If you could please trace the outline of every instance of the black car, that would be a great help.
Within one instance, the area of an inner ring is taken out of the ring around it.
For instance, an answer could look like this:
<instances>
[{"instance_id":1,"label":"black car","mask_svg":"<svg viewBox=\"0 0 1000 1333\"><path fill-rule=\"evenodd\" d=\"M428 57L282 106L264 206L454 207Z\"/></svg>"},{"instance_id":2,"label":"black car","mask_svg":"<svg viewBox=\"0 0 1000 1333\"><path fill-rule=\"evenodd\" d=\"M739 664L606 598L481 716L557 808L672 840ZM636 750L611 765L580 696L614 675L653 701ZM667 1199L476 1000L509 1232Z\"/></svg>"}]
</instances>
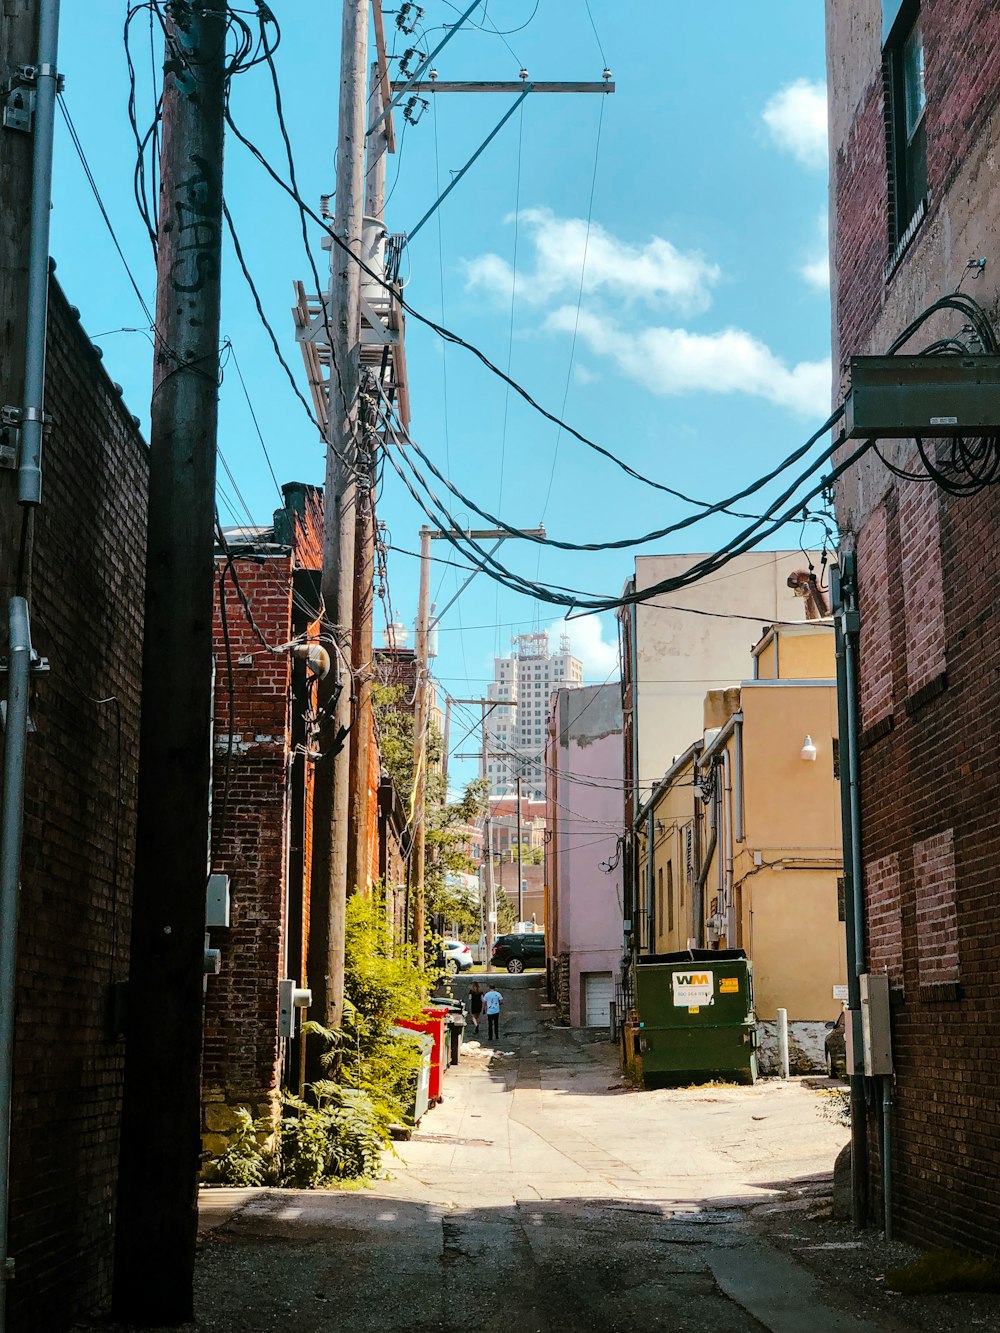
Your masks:
<instances>
[{"instance_id":1,"label":"black car","mask_svg":"<svg viewBox=\"0 0 1000 1333\"><path fill-rule=\"evenodd\" d=\"M846 1076L846 1058L845 1013L842 1011L836 1022L828 1022L826 1026L828 1030L825 1042L825 1062L827 1075L831 1078Z\"/></svg>"},{"instance_id":2,"label":"black car","mask_svg":"<svg viewBox=\"0 0 1000 1333\"><path fill-rule=\"evenodd\" d=\"M546 962L544 933L519 933L500 935L493 946L491 958L491 967L505 967L509 973L519 973L530 967L544 967Z\"/></svg>"}]
</instances>

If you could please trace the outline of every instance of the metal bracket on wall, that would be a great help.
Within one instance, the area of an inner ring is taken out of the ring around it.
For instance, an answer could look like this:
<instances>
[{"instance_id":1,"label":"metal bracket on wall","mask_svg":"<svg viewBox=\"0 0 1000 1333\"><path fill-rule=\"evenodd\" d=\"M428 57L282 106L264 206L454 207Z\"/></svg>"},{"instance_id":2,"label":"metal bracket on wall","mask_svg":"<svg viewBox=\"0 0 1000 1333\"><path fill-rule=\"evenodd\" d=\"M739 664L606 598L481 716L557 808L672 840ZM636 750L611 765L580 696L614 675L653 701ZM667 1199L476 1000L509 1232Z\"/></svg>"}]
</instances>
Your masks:
<instances>
[{"instance_id":1,"label":"metal bracket on wall","mask_svg":"<svg viewBox=\"0 0 1000 1333\"><path fill-rule=\"evenodd\" d=\"M33 127L37 82L39 75L46 76L55 73L57 93L61 93L65 87L63 75L56 73L51 66L27 64L18 67L16 73L2 88L2 123L4 127L24 133L30 133Z\"/></svg>"}]
</instances>

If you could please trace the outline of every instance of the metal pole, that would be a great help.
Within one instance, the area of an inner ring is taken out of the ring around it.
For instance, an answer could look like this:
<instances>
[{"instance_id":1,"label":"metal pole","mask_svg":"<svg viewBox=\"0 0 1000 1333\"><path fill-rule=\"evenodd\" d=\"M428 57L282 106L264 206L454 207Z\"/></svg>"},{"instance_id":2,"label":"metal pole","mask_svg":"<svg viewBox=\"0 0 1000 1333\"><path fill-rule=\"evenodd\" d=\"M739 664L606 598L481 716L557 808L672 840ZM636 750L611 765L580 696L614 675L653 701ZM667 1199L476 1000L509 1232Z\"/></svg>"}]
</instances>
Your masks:
<instances>
[{"instance_id":1,"label":"metal pole","mask_svg":"<svg viewBox=\"0 0 1000 1333\"><path fill-rule=\"evenodd\" d=\"M484 970L488 970L492 957L492 950L496 935L495 923L496 901L494 871L490 795L487 790L484 823L484 846L488 864L487 873L485 943ZM481 735L485 770L486 758L488 751L488 734L487 721L488 711L484 702L481 715Z\"/></svg>"},{"instance_id":2,"label":"metal pole","mask_svg":"<svg viewBox=\"0 0 1000 1333\"><path fill-rule=\"evenodd\" d=\"M856 736L853 730L854 655L848 651L850 637L859 629L857 611L848 604L855 599L845 596L854 581L854 555L844 552L839 563L831 569L831 593L834 615L838 695L838 729L840 734L842 759L840 788L846 907L845 916L848 998L846 1021L851 1027L853 1066L849 1068L851 1123L852 1221L857 1228L866 1226L868 1210L868 1180L867 1107L863 1072L856 1064L861 1059L862 1041L860 1018L860 972L863 968L863 925L861 903L862 885L856 877L856 866L860 874L860 833L857 770Z\"/></svg>"},{"instance_id":3,"label":"metal pole","mask_svg":"<svg viewBox=\"0 0 1000 1333\"><path fill-rule=\"evenodd\" d=\"M777 1008L776 1015L777 1040L780 1078L788 1079L790 1074L789 1057L788 1026L787 1010L783 1008Z\"/></svg>"},{"instance_id":4,"label":"metal pole","mask_svg":"<svg viewBox=\"0 0 1000 1333\"><path fill-rule=\"evenodd\" d=\"M360 257L364 190L365 82L367 68L368 0L343 0L334 232L349 248L331 247L331 286L325 303L329 318L331 366L326 457L322 592L328 618L326 628L339 647L337 677L322 692L320 702L332 715L330 751L316 767L313 904L317 909L309 977L323 1023L337 1029L342 1022L344 978L345 915L348 886L348 827L350 815L351 745L347 739L352 726L354 686L351 673L356 551L356 470L358 458L358 389L360 369L360 269L353 256Z\"/></svg>"},{"instance_id":5,"label":"metal pole","mask_svg":"<svg viewBox=\"0 0 1000 1333\"><path fill-rule=\"evenodd\" d=\"M41 460L44 417L44 388L49 278L49 244L54 118L58 76L56 65L60 0L43 0L39 13L38 61L36 69L36 96L33 132L32 180L24 383L20 459L18 473L18 499L21 504L38 505L41 498Z\"/></svg>"},{"instance_id":6,"label":"metal pole","mask_svg":"<svg viewBox=\"0 0 1000 1333\"><path fill-rule=\"evenodd\" d=\"M418 611L415 636L416 682L413 739L414 747L413 848L411 860L414 895L414 940L419 960L423 960L424 936L424 901L427 735L429 710L428 699L428 631L430 588L430 529L422 528L420 534L421 552Z\"/></svg>"},{"instance_id":7,"label":"metal pole","mask_svg":"<svg viewBox=\"0 0 1000 1333\"><path fill-rule=\"evenodd\" d=\"M31 651L27 600L13 597L9 605L8 691L3 772L2 827L0 831L0 1333L6 1328L6 1293L8 1280L13 1277L13 1261L8 1255L9 1176L18 919L24 796L24 781Z\"/></svg>"},{"instance_id":8,"label":"metal pole","mask_svg":"<svg viewBox=\"0 0 1000 1333\"><path fill-rule=\"evenodd\" d=\"M132 924L113 1303L114 1317L124 1323L171 1324L192 1320L200 1145L205 905L209 836L214 568L214 512L219 365L223 156L227 5L204 3L168 6L164 71L158 269L151 433L135 883Z\"/></svg>"}]
</instances>

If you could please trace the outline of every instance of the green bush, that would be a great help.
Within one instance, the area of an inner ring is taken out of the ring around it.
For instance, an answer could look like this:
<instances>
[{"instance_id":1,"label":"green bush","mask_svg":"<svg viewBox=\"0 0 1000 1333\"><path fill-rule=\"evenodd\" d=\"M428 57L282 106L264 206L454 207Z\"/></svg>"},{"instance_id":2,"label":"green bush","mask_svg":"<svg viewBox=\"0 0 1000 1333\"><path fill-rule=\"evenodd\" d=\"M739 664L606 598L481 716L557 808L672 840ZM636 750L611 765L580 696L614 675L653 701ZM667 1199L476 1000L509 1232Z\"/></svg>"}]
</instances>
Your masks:
<instances>
[{"instance_id":1,"label":"green bush","mask_svg":"<svg viewBox=\"0 0 1000 1333\"><path fill-rule=\"evenodd\" d=\"M214 1163L213 1177L223 1184L238 1187L258 1187L266 1184L274 1178L275 1167L274 1154L268 1151L266 1146L273 1127L268 1120L255 1121L247 1108L238 1106L235 1112L238 1122L237 1128L228 1148Z\"/></svg>"},{"instance_id":2,"label":"green bush","mask_svg":"<svg viewBox=\"0 0 1000 1333\"><path fill-rule=\"evenodd\" d=\"M346 917L344 1018L339 1031L311 1021L303 1025L303 1035L324 1047L319 1061L327 1077L307 1085L303 1098L286 1092L277 1153L268 1153L266 1137L273 1129L269 1123L253 1121L248 1110L238 1110L239 1125L228 1150L213 1163L215 1179L227 1184L243 1186L272 1183L299 1188L313 1188L337 1181L369 1177L380 1169L382 1151L391 1144L391 1126L408 1123L420 1058L416 1044L390 1032L397 1019L420 1018L428 983L411 950L393 946L382 906L358 894L348 900Z\"/></svg>"}]
</instances>

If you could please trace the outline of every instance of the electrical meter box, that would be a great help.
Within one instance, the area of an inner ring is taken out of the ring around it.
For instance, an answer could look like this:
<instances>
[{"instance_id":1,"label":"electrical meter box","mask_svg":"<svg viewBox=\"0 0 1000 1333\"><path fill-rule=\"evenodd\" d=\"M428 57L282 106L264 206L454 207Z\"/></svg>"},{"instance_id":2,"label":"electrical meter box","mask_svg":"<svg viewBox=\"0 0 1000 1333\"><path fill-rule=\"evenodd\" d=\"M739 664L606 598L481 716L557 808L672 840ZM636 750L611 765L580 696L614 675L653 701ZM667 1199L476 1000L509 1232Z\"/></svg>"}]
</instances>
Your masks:
<instances>
[{"instance_id":1,"label":"electrical meter box","mask_svg":"<svg viewBox=\"0 0 1000 1333\"><path fill-rule=\"evenodd\" d=\"M850 363L851 387L845 403L845 431L849 438L972 437L1000 434L1000 356L961 355L928 357L896 355L881 357L852 357Z\"/></svg>"},{"instance_id":2,"label":"electrical meter box","mask_svg":"<svg viewBox=\"0 0 1000 1333\"><path fill-rule=\"evenodd\" d=\"M862 1032L864 1071L866 1076L892 1075L891 1034L888 976L884 973L860 975Z\"/></svg>"}]
</instances>

